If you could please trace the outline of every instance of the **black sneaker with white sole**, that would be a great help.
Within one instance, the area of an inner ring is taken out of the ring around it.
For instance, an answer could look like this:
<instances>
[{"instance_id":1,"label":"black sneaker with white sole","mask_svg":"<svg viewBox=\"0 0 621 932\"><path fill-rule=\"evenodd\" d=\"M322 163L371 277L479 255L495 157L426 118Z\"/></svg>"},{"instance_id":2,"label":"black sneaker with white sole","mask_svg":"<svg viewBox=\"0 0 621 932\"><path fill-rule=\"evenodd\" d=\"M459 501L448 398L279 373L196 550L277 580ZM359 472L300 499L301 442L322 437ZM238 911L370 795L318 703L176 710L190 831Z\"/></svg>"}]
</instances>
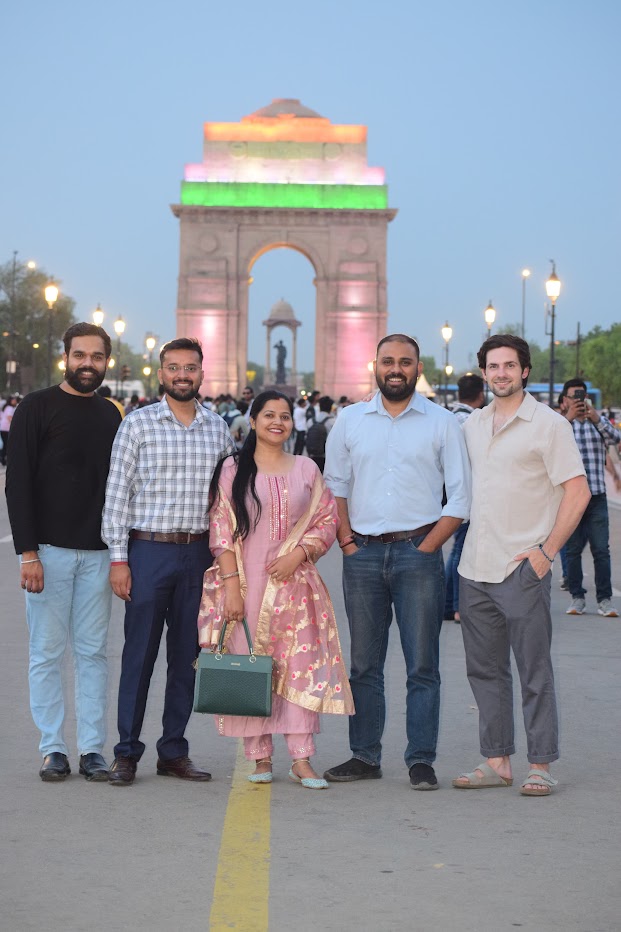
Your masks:
<instances>
[{"instance_id":1,"label":"black sneaker with white sole","mask_svg":"<svg viewBox=\"0 0 621 932\"><path fill-rule=\"evenodd\" d=\"M434 769L431 765L420 762L415 764L409 769L410 783L413 789L418 790L434 790L438 789L438 783Z\"/></svg>"}]
</instances>

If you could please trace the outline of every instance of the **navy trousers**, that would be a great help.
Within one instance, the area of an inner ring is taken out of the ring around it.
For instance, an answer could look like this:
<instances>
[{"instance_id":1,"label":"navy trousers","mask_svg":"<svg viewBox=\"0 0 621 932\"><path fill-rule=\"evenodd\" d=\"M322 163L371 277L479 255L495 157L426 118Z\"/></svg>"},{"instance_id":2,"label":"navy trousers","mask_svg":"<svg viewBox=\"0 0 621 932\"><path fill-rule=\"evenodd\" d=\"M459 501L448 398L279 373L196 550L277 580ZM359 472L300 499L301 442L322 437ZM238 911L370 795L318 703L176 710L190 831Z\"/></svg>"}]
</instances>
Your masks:
<instances>
[{"instance_id":1,"label":"navy trousers","mask_svg":"<svg viewBox=\"0 0 621 932\"><path fill-rule=\"evenodd\" d=\"M174 544L137 540L129 541L129 565L132 576L131 602L126 603L125 620L125 642L123 651L118 703L118 727L120 739L114 750L115 755L140 759L146 747L140 740L150 682L166 622L167 675L161 737L156 744L160 760L169 760L188 755L188 744L184 734L192 710L195 673L193 665L198 653L197 619L202 591L203 574L213 561L206 539L188 544Z\"/></svg>"}]
</instances>

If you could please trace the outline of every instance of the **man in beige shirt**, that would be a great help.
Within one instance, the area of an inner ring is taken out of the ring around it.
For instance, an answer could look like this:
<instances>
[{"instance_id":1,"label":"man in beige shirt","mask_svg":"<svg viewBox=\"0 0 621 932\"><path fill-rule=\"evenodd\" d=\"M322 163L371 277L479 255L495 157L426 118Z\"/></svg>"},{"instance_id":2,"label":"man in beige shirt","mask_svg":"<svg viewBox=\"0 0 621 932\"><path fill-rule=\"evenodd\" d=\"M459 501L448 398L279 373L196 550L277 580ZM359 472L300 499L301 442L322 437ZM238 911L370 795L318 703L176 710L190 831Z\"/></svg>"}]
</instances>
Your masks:
<instances>
[{"instance_id":1,"label":"man in beige shirt","mask_svg":"<svg viewBox=\"0 0 621 932\"><path fill-rule=\"evenodd\" d=\"M480 749L485 761L452 782L456 788L471 789L512 786L511 757L514 753L513 700L510 652L512 648L521 680L523 713L530 769L521 790L522 795L547 796L556 782L550 775L550 763L558 759L558 725L551 655L550 577L553 559L577 525L590 497L582 460L567 421L524 391L531 368L529 345L518 336L498 334L485 341L478 353L478 363L494 398L490 406L474 412L462 426L472 466L473 494L469 528L460 563L460 607L468 677L479 711Z\"/></svg>"}]
</instances>

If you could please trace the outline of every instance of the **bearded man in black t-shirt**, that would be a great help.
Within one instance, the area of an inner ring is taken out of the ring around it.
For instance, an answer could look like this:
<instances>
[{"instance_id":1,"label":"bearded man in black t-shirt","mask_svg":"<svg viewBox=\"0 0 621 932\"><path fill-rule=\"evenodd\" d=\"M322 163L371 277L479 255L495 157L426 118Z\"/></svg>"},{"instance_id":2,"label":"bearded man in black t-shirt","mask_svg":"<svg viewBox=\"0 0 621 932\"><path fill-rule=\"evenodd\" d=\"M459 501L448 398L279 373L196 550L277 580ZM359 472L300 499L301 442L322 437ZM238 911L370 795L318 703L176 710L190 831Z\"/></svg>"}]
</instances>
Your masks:
<instances>
[{"instance_id":1,"label":"bearded man in black t-shirt","mask_svg":"<svg viewBox=\"0 0 621 932\"><path fill-rule=\"evenodd\" d=\"M80 773L88 780L107 781L108 771L102 752L106 735L107 679L107 636L111 605L108 550L101 538L101 519L112 444L122 417L116 407L94 393L103 381L111 351L111 339L101 327L80 322L69 328L63 337L65 372L63 383L28 395L17 409L11 429L11 446L6 475L6 495L16 554L20 554L20 584L25 593L30 642L29 676L31 713L41 733L40 749L44 761L39 773L43 781L60 782L71 772L65 742L62 667L67 641L72 643L75 671L75 696Z\"/></svg>"}]
</instances>

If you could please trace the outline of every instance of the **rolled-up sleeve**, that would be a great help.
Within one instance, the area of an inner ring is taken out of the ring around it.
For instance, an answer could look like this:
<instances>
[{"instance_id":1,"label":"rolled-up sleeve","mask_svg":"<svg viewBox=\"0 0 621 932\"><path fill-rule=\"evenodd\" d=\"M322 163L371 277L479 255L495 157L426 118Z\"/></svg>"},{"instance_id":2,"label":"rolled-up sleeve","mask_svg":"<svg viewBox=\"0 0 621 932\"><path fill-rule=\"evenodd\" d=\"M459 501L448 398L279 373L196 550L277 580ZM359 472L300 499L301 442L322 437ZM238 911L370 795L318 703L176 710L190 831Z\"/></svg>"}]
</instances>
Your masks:
<instances>
[{"instance_id":1,"label":"rolled-up sleeve","mask_svg":"<svg viewBox=\"0 0 621 932\"><path fill-rule=\"evenodd\" d=\"M461 427L455 417L446 420L446 426L444 450L444 480L447 500L442 510L442 515L457 518L468 519L470 514L471 498L471 469L465 441Z\"/></svg>"},{"instance_id":2,"label":"rolled-up sleeve","mask_svg":"<svg viewBox=\"0 0 621 932\"><path fill-rule=\"evenodd\" d=\"M335 497L348 498L350 489L352 474L352 464L346 442L346 420L342 417L338 417L328 435L326 443L326 459L324 471L324 481Z\"/></svg>"}]
</instances>

